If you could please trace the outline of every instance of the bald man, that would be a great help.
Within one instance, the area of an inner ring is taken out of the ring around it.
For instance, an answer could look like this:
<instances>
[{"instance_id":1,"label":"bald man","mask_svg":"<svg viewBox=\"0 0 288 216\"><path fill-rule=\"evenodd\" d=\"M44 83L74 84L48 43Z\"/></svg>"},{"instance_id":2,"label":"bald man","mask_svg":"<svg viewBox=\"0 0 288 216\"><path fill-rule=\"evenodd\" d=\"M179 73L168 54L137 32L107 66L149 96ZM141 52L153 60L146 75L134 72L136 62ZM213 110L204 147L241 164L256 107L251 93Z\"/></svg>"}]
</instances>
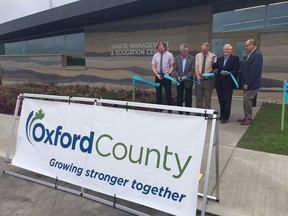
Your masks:
<instances>
[{"instance_id":1,"label":"bald man","mask_svg":"<svg viewBox=\"0 0 288 216\"><path fill-rule=\"evenodd\" d=\"M263 57L259 49L257 48L256 43L254 39L250 39L245 42L245 47L247 51L249 54L244 64L241 72L242 76L243 92L243 99L244 117L245 118L237 120L239 121L241 125L249 125L252 119L252 101L255 97L258 91L261 87L263 61Z\"/></svg>"}]
</instances>

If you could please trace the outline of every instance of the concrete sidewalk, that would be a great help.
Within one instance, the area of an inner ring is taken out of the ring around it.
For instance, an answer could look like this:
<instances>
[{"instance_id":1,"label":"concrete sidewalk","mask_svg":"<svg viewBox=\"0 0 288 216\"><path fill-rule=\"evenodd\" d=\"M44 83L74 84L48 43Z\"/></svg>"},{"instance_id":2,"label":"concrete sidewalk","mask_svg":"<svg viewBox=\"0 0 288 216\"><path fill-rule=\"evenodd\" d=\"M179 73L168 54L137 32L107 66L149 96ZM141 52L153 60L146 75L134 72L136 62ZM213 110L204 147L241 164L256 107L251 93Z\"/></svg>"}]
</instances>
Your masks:
<instances>
[{"instance_id":1,"label":"concrete sidewalk","mask_svg":"<svg viewBox=\"0 0 288 216\"><path fill-rule=\"evenodd\" d=\"M209 201L207 205L207 212L217 215L238 216L256 215L259 216L268 216L287 215L288 209L288 157L284 156L247 150L235 147L249 126L240 126L236 119L243 117L242 100L241 96L233 98L231 118L227 124L219 124L220 142L220 202ZM76 215L132 215L128 213L88 199L24 180L5 174L1 174L0 179L0 216L17 215L21 216L32 215L52 215ZM3 162L6 155L6 147L13 118L12 116L0 114L0 153L1 165L3 168ZM153 215L169 215L162 212L132 204L130 202L129 206L139 211L143 211L148 214ZM212 164L211 176L209 186L209 194L215 195L214 187L215 185L215 165ZM217 98L213 98L212 108L218 109L218 105ZM198 198L198 209L202 209L202 199ZM200 182L199 191L203 190L204 178ZM33 174L33 176L42 179L49 180L49 178ZM18 169L22 174L31 175L28 171ZM254 114L258 111L259 107L253 108ZM204 162L201 169L204 173L205 164ZM11 149L12 156L15 150ZM207 151L207 144L204 149ZM258 101L259 106L262 104Z\"/></svg>"}]
</instances>

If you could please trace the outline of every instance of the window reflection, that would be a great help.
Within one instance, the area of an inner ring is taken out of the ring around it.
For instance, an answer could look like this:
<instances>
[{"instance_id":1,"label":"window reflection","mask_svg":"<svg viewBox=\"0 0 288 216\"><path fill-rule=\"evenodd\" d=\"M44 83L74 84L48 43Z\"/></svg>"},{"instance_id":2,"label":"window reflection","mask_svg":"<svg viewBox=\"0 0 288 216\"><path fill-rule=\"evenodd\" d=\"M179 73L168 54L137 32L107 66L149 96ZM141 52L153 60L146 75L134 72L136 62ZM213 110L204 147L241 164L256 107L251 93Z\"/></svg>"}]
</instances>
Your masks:
<instances>
[{"instance_id":1,"label":"window reflection","mask_svg":"<svg viewBox=\"0 0 288 216\"><path fill-rule=\"evenodd\" d=\"M84 35L83 33L79 33L77 34L65 35L65 49L66 53L72 53L79 52L83 53L84 51Z\"/></svg>"},{"instance_id":2,"label":"window reflection","mask_svg":"<svg viewBox=\"0 0 288 216\"><path fill-rule=\"evenodd\" d=\"M280 3L276 3L268 5L267 10L267 29L273 29L288 28L288 2L284 2Z\"/></svg>"},{"instance_id":3,"label":"window reflection","mask_svg":"<svg viewBox=\"0 0 288 216\"><path fill-rule=\"evenodd\" d=\"M7 55L24 54L28 54L27 45L25 41L22 41L18 42L10 43L6 43L4 44L5 54Z\"/></svg>"},{"instance_id":4,"label":"window reflection","mask_svg":"<svg viewBox=\"0 0 288 216\"><path fill-rule=\"evenodd\" d=\"M44 38L35 39L31 40L23 41L8 43L4 43L5 55L11 55L34 54L54 54L77 53L84 53L84 33L77 33L75 34L63 35Z\"/></svg>"},{"instance_id":5,"label":"window reflection","mask_svg":"<svg viewBox=\"0 0 288 216\"><path fill-rule=\"evenodd\" d=\"M39 39L29 40L27 42L28 53L31 54L43 54L41 53L47 54L51 54L55 53L54 45L53 42L53 38L51 37L49 38L43 38Z\"/></svg>"},{"instance_id":6,"label":"window reflection","mask_svg":"<svg viewBox=\"0 0 288 216\"><path fill-rule=\"evenodd\" d=\"M212 32L224 32L241 31L258 30L269 29L273 29L288 28L288 1L284 2L280 2L267 5L260 5L256 6L237 9L232 10L213 14L213 23Z\"/></svg>"},{"instance_id":7,"label":"window reflection","mask_svg":"<svg viewBox=\"0 0 288 216\"><path fill-rule=\"evenodd\" d=\"M63 35L59 36L55 36L54 38L55 48L55 54L58 54L65 53L64 37Z\"/></svg>"}]
</instances>

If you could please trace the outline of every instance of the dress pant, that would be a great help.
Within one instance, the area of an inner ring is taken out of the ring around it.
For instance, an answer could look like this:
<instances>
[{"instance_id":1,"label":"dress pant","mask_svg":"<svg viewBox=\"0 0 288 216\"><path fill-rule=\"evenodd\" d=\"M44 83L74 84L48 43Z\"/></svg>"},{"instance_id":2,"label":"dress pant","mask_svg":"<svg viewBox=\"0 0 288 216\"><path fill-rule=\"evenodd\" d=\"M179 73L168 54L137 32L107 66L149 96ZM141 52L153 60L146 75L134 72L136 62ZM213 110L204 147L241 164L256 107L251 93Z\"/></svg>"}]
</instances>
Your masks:
<instances>
[{"instance_id":1,"label":"dress pant","mask_svg":"<svg viewBox=\"0 0 288 216\"><path fill-rule=\"evenodd\" d=\"M196 84L195 86L196 100L196 108L200 108L209 109L211 108L211 99L214 86L214 77L208 78L206 78L202 79L200 84Z\"/></svg>"},{"instance_id":2,"label":"dress pant","mask_svg":"<svg viewBox=\"0 0 288 216\"><path fill-rule=\"evenodd\" d=\"M256 95L258 91L258 89L256 90L244 90L243 99L243 106L244 110L245 118L249 120L252 120L252 102Z\"/></svg>"},{"instance_id":3,"label":"dress pant","mask_svg":"<svg viewBox=\"0 0 288 216\"><path fill-rule=\"evenodd\" d=\"M159 78L155 77L155 81L156 83L160 83L160 86L158 87L156 87L157 103L158 104L162 104L162 88L164 87L165 92L166 96L167 105L172 105L172 95L171 84L171 80L169 80L163 77L162 79L157 79Z\"/></svg>"},{"instance_id":4,"label":"dress pant","mask_svg":"<svg viewBox=\"0 0 288 216\"><path fill-rule=\"evenodd\" d=\"M224 120L228 120L230 116L231 110L232 97L233 93L233 88L228 88L224 85L220 85L220 86L216 88L218 99L220 106L220 117Z\"/></svg>"},{"instance_id":5,"label":"dress pant","mask_svg":"<svg viewBox=\"0 0 288 216\"><path fill-rule=\"evenodd\" d=\"M180 82L180 85L177 86L177 106L183 106L183 100L184 90L185 92L185 107L192 107L192 87L186 88L184 82ZM178 112L182 114L184 112Z\"/></svg>"}]
</instances>

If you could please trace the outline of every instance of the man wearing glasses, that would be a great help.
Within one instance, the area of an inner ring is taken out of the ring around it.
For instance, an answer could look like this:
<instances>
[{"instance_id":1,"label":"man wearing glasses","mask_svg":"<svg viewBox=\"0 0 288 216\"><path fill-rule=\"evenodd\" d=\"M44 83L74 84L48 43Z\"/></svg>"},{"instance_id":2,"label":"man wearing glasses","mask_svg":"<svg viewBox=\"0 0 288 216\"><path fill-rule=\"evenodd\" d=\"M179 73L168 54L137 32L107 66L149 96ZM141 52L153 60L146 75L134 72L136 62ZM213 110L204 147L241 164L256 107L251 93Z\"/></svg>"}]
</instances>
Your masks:
<instances>
[{"instance_id":1,"label":"man wearing glasses","mask_svg":"<svg viewBox=\"0 0 288 216\"><path fill-rule=\"evenodd\" d=\"M245 117L242 119L237 120L242 123L240 124L242 125L249 125L252 119L252 101L261 87L262 71L263 61L263 57L259 49L257 48L256 43L254 39L250 39L246 41L245 46L246 50L250 53L247 58L245 63L244 63L242 71L243 97L243 103L244 113Z\"/></svg>"}]
</instances>

